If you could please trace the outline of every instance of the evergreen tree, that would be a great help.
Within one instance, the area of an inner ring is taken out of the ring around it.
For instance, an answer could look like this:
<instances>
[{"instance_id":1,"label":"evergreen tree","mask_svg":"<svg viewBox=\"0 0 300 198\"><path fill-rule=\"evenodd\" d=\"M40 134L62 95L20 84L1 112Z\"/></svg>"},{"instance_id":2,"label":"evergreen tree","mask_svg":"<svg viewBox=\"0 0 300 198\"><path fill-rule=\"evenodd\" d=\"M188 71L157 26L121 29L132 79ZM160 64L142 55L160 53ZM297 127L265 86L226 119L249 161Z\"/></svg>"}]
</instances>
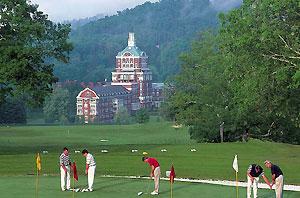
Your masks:
<instances>
[{"instance_id":1,"label":"evergreen tree","mask_svg":"<svg viewBox=\"0 0 300 198\"><path fill-rule=\"evenodd\" d=\"M137 111L135 116L137 123L141 123L140 124L144 123L149 122L150 118L149 111L148 113L147 109L143 108Z\"/></svg>"}]
</instances>

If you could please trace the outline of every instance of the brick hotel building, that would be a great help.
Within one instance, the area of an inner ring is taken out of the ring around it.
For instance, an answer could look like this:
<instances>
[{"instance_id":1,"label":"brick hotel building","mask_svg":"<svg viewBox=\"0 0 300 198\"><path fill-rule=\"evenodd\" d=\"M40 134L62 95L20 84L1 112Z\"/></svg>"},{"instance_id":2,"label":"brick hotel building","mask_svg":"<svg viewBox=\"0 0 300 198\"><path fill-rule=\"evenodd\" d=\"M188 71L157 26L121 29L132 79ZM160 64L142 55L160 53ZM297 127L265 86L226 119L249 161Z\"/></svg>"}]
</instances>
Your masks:
<instances>
[{"instance_id":1,"label":"brick hotel building","mask_svg":"<svg viewBox=\"0 0 300 198\"><path fill-rule=\"evenodd\" d=\"M116 63L114 71L112 73L112 83L98 84L92 88L87 87L78 94L77 99L77 116L81 119L83 119L85 123L92 122L112 122L115 114L122 107L126 108L129 113L132 114L140 108L148 108L146 109L158 108L163 100L162 89L163 91L163 83L152 83L152 74L151 70L148 66L148 57L145 52L138 48L135 42L134 33L129 33L128 42L128 46L116 55Z\"/></svg>"}]
</instances>

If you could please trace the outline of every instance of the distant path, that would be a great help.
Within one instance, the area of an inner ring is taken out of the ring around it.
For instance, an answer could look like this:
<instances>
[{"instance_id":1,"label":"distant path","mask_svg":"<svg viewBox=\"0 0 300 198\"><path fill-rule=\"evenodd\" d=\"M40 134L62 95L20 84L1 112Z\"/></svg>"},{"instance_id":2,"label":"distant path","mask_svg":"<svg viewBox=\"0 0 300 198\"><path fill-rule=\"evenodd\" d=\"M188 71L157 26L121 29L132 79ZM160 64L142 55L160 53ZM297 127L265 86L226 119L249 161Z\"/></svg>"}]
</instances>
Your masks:
<instances>
[{"instance_id":1,"label":"distant path","mask_svg":"<svg viewBox=\"0 0 300 198\"><path fill-rule=\"evenodd\" d=\"M179 178L175 178L175 181L185 182L196 183L200 183L211 184L229 186L236 186L236 182L235 181L219 180L209 180L195 179ZM111 178L117 178L136 179L150 179L150 177L138 176L119 176L107 175L103 175L100 177ZM300 186L294 185L284 185L284 190L291 191L299 191L300 193ZM259 183L259 188L265 189L269 189L269 187L267 184L263 183ZM244 182L239 182L239 186L242 187L246 187L248 183ZM169 178L161 178L161 180L169 180Z\"/></svg>"}]
</instances>

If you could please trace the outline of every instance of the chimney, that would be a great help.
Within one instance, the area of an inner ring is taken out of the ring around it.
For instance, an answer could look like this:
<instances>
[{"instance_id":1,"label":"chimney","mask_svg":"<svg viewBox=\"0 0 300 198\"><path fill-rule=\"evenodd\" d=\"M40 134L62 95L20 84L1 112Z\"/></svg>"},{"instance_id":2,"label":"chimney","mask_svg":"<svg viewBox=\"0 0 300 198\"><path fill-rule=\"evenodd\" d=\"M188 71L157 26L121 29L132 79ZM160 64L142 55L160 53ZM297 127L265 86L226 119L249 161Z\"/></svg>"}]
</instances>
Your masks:
<instances>
[{"instance_id":1,"label":"chimney","mask_svg":"<svg viewBox=\"0 0 300 198\"><path fill-rule=\"evenodd\" d=\"M135 42L134 33L130 32L129 31L128 44L129 47L134 47L135 46Z\"/></svg>"}]
</instances>

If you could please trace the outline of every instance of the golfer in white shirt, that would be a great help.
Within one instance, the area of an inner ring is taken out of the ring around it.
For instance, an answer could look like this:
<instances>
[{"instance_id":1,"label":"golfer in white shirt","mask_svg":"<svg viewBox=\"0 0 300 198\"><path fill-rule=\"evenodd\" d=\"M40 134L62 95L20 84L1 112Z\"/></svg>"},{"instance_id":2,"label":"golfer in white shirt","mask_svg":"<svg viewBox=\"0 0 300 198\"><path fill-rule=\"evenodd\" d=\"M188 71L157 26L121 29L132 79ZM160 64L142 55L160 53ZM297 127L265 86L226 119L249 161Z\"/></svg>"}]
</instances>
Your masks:
<instances>
[{"instance_id":1,"label":"golfer in white shirt","mask_svg":"<svg viewBox=\"0 0 300 198\"><path fill-rule=\"evenodd\" d=\"M85 158L86 156L86 167L85 174L87 174L88 178L88 191L92 192L93 191L94 175L95 175L96 163L94 158L92 154L90 154L85 148L82 152L82 154Z\"/></svg>"},{"instance_id":2,"label":"golfer in white shirt","mask_svg":"<svg viewBox=\"0 0 300 198\"><path fill-rule=\"evenodd\" d=\"M70 176L71 162L70 160L68 148L65 147L63 150L63 152L60 156L59 159L60 163L61 181L61 190L63 191L70 190Z\"/></svg>"}]
</instances>

